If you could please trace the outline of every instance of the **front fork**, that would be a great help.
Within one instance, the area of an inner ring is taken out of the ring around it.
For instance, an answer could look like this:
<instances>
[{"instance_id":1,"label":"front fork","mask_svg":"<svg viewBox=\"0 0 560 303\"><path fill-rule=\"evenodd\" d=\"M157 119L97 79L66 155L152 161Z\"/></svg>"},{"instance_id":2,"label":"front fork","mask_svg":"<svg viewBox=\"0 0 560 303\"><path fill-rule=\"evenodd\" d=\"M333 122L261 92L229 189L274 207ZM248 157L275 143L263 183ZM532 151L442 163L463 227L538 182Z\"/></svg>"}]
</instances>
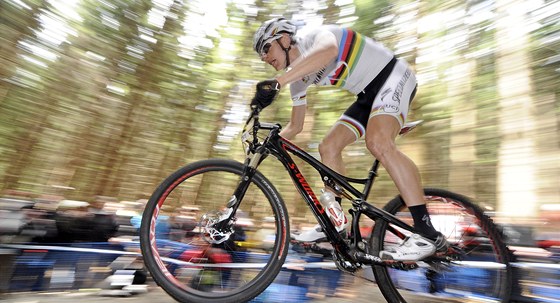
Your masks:
<instances>
[{"instance_id":1,"label":"front fork","mask_svg":"<svg viewBox=\"0 0 560 303\"><path fill-rule=\"evenodd\" d=\"M244 170L241 176L239 184L231 197L227 203L225 210L221 211L220 217L217 223L213 226L216 230L224 232L230 231L235 220L235 215L240 205L240 201L242 200L249 186L258 166L266 157L269 154L262 148L257 150L255 153L250 154L245 161Z\"/></svg>"}]
</instances>

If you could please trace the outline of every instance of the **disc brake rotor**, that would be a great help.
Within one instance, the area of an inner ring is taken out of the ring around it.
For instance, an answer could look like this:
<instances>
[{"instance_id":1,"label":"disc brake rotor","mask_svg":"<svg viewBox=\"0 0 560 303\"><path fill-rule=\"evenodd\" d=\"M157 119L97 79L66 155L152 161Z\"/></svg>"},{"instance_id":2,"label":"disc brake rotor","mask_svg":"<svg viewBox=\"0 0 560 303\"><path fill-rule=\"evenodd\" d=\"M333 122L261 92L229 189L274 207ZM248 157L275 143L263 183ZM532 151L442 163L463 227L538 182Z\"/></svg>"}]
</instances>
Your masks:
<instances>
[{"instance_id":1,"label":"disc brake rotor","mask_svg":"<svg viewBox=\"0 0 560 303\"><path fill-rule=\"evenodd\" d=\"M229 224L226 230L216 229L217 224L223 220L223 214L218 211L214 211L204 214L201 218L201 220L199 225L201 230L201 234L204 240L211 244L220 244L228 240L233 233L233 230Z\"/></svg>"}]
</instances>

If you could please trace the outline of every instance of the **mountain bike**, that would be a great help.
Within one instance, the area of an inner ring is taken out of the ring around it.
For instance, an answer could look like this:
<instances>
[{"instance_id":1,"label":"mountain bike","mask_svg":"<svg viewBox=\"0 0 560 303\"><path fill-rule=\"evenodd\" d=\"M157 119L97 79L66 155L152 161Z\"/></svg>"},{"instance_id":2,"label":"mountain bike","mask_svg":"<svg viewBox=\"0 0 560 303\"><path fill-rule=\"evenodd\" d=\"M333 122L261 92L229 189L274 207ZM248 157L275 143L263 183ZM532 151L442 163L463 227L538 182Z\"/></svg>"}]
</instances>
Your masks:
<instances>
[{"instance_id":1,"label":"mountain bike","mask_svg":"<svg viewBox=\"0 0 560 303\"><path fill-rule=\"evenodd\" d=\"M388 302L418 302L419 297L433 297L436 302L455 301L508 302L511 290L512 276L509 251L504 243L500 230L482 210L467 197L441 189L425 189L425 198L434 226L446 236L453 248L446 254L433 256L417 262L386 261L378 257L380 251L397 245L414 232L411 216L402 198L397 196L380 209L367 202L372 186L378 175L379 161L375 159L365 178L351 178L335 172L279 134L281 125L259 121L260 108L254 106L241 135L247 157L243 163L232 160L218 159L203 160L186 165L167 177L152 194L144 209L140 231L141 249L144 261L153 278L170 296L181 302L246 302L256 297L272 283L286 264L290 246L290 224L287 207L273 183L258 168L270 154L283 165L297 190L319 223L332 247L332 258L338 269L351 274L371 268L378 287ZM338 233L312 188L291 156L298 157L320 175L322 184L351 202L351 227L347 234ZM168 239L169 232L180 217L180 210L186 207L196 210L196 228L179 241ZM361 235L360 221L364 216L375 221L369 238ZM404 135L416 127L420 122L406 123L399 134Z\"/></svg>"}]
</instances>

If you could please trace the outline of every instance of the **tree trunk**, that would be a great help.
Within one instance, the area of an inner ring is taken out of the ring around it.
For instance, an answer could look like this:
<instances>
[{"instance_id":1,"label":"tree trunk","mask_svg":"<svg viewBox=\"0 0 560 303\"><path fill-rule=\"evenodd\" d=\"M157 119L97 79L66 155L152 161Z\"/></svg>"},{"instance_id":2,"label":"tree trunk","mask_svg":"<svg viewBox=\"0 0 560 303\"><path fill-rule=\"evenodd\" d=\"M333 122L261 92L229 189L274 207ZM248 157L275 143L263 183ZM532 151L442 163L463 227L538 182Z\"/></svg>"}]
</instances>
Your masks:
<instances>
[{"instance_id":1,"label":"tree trunk","mask_svg":"<svg viewBox=\"0 0 560 303\"><path fill-rule=\"evenodd\" d=\"M529 43L526 27L527 2L522 0L497 0L497 12L500 17L497 22L498 58L497 62L498 76L498 85L501 109L498 122L500 126L501 144L498 156L498 193L497 210L499 214L505 217L535 217L537 209L536 181L536 152L534 138L535 120L533 108L531 77L529 65L529 54L526 47Z\"/></svg>"}]
</instances>

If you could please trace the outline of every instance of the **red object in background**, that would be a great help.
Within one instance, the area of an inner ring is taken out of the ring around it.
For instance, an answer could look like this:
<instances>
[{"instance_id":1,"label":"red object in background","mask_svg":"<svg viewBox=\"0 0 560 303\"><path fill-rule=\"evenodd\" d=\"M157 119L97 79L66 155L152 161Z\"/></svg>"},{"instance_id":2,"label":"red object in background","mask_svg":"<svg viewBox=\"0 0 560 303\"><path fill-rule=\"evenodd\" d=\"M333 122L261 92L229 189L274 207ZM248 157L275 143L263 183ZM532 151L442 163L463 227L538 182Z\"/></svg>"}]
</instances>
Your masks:
<instances>
[{"instance_id":1,"label":"red object in background","mask_svg":"<svg viewBox=\"0 0 560 303\"><path fill-rule=\"evenodd\" d=\"M210 249L200 250L188 250L182 253L179 259L183 261L190 262L198 262L202 259L207 259L211 263L231 263L232 261L231 257L228 253L219 249L211 248Z\"/></svg>"},{"instance_id":2,"label":"red object in background","mask_svg":"<svg viewBox=\"0 0 560 303\"><path fill-rule=\"evenodd\" d=\"M465 227L464 226L463 231L466 235L470 235L473 236L477 234L478 234L478 227L474 226L468 226L470 227Z\"/></svg>"},{"instance_id":3,"label":"red object in background","mask_svg":"<svg viewBox=\"0 0 560 303\"><path fill-rule=\"evenodd\" d=\"M560 240L541 240L537 241L537 247L545 249L550 248L555 246L560 247Z\"/></svg>"}]
</instances>

